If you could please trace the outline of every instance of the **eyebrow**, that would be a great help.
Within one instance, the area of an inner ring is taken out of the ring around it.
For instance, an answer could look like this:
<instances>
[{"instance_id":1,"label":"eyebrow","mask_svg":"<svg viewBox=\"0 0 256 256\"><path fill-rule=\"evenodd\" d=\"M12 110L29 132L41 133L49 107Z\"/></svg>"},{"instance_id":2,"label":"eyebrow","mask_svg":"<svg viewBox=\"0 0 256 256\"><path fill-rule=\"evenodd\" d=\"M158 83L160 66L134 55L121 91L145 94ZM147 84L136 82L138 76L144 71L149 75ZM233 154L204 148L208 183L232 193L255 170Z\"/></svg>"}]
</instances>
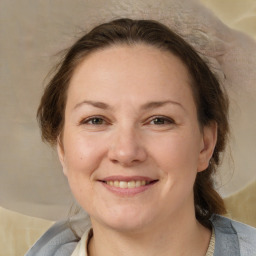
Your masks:
<instances>
[{"instance_id":1,"label":"eyebrow","mask_svg":"<svg viewBox=\"0 0 256 256\"><path fill-rule=\"evenodd\" d=\"M97 108L104 109L111 109L111 107L107 104L102 102L98 102L94 101L85 100L75 105L74 109L76 109L85 104L87 104L93 106Z\"/></svg>"},{"instance_id":2,"label":"eyebrow","mask_svg":"<svg viewBox=\"0 0 256 256\"><path fill-rule=\"evenodd\" d=\"M184 111L185 109L182 104L181 104L178 102L170 100L165 100L167 101L160 101L150 102L143 105L142 106L141 108L144 110L147 110L161 107L167 104L171 104L181 107Z\"/></svg>"},{"instance_id":3,"label":"eyebrow","mask_svg":"<svg viewBox=\"0 0 256 256\"><path fill-rule=\"evenodd\" d=\"M185 112L185 109L182 104L179 103L175 101L169 100L165 100L167 101L156 101L143 104L141 107L142 110L148 110L161 107L167 104L172 104L181 107ZM93 101L87 100L85 100L75 105L74 110L85 104L87 104L100 109L109 110L113 108L109 105L103 102Z\"/></svg>"}]
</instances>

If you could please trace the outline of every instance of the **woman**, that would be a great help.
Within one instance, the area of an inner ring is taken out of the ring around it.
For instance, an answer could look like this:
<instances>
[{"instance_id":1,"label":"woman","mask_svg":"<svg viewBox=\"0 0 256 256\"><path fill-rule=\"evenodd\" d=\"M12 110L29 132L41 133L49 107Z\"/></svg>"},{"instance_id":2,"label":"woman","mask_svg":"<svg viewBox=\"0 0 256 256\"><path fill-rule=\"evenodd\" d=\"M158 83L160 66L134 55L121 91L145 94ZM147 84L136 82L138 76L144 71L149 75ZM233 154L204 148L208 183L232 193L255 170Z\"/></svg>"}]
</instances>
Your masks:
<instances>
[{"instance_id":1,"label":"woman","mask_svg":"<svg viewBox=\"0 0 256 256\"><path fill-rule=\"evenodd\" d=\"M256 251L255 245L256 235L255 229L216 215L225 213L224 203L214 188L213 175L220 160L220 153L224 151L229 129L227 118L228 112L228 100L218 81L205 63L193 49L181 38L163 25L155 21L120 19L98 26L79 40L70 48L55 75L46 88L39 107L38 113L43 139L57 147L59 158L73 194L78 203L90 216L91 224L80 240L66 223L58 223L43 236L27 255L170 255L254 255Z\"/></svg>"}]
</instances>

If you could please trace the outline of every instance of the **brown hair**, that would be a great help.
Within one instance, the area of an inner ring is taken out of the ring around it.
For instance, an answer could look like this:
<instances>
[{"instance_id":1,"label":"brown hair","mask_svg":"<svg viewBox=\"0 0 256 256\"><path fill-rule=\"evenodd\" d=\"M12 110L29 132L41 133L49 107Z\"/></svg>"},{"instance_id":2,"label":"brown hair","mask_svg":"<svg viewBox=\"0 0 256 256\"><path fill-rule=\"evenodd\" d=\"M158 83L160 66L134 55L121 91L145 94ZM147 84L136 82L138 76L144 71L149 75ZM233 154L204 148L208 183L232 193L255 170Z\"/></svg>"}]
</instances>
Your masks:
<instances>
[{"instance_id":1,"label":"brown hair","mask_svg":"<svg viewBox=\"0 0 256 256\"><path fill-rule=\"evenodd\" d=\"M175 33L165 26L155 21L143 20L119 19L100 25L96 27L77 41L67 52L64 58L60 63L53 77L45 89L37 114L42 133L42 138L51 144L55 145L58 137L61 133L63 128L65 107L69 83L73 73L80 62L89 54L100 49L113 45L122 44L131 45L141 43L147 44L155 47L161 50L168 51L180 58L187 68L190 74L192 82L191 86L197 108L198 120L201 127L209 125L213 120L218 124L218 132L217 143L210 163L206 171L198 172L194 186L194 199L196 215L197 219L204 225L208 225L208 220L213 213L222 214L226 212L223 200L215 190L212 176L216 172L216 167L220 162L220 153L224 151L225 146L229 130L228 117L228 100L226 95L215 76L210 70L207 65L191 46Z\"/></svg>"}]
</instances>

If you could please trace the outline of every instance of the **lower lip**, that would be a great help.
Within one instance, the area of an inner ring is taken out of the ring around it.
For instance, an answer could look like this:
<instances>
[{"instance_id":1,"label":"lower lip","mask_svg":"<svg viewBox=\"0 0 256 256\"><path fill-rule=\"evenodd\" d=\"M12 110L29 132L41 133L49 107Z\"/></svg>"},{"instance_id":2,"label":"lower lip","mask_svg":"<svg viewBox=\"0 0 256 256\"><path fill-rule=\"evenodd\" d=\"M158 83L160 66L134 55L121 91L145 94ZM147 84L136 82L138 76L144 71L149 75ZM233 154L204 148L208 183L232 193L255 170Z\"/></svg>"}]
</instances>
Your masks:
<instances>
[{"instance_id":1,"label":"lower lip","mask_svg":"<svg viewBox=\"0 0 256 256\"><path fill-rule=\"evenodd\" d=\"M157 182L158 181L142 186L133 188L122 188L111 186L103 182L101 182L104 187L113 193L118 195L121 196L133 196L139 194L152 188Z\"/></svg>"}]
</instances>

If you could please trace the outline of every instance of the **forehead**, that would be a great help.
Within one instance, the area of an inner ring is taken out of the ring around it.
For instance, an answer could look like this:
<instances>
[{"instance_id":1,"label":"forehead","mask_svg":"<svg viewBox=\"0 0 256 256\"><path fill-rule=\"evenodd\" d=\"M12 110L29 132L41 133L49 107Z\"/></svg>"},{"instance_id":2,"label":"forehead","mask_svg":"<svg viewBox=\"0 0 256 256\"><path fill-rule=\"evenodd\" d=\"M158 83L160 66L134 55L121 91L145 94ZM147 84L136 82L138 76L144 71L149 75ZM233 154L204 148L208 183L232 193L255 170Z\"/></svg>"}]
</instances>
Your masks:
<instances>
[{"instance_id":1,"label":"forehead","mask_svg":"<svg viewBox=\"0 0 256 256\"><path fill-rule=\"evenodd\" d=\"M191 80L186 67L180 59L170 52L164 51L148 45L143 44L131 45L133 46L123 45L115 45L89 54L79 65L76 69L71 80L68 93L68 98L75 98L80 101L82 97L92 98L97 97L108 99L108 97L116 97L125 99L132 94L135 99L139 94L141 99L152 98L167 98L172 95L182 101L185 94L192 94L191 89Z\"/></svg>"}]
</instances>

